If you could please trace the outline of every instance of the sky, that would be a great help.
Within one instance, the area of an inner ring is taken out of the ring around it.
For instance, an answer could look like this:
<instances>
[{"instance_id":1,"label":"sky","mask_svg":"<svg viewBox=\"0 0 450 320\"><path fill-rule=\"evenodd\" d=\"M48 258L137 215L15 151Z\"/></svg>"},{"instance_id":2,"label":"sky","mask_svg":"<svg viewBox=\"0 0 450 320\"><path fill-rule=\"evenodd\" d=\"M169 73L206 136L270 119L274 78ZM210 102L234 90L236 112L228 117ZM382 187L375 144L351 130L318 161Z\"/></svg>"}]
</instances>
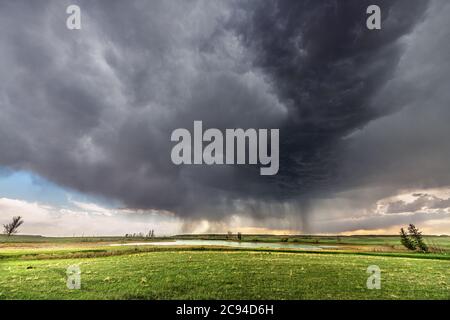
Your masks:
<instances>
[{"instance_id":1,"label":"sky","mask_svg":"<svg viewBox=\"0 0 450 320\"><path fill-rule=\"evenodd\" d=\"M450 90L450 3L445 0L290 0L220 0L128 1L110 0L32 1L19 0L0 2L0 223L6 223L15 214L25 218L21 233L52 235L117 235L154 230L157 235L238 231L250 233L396 234L401 227L413 222L426 233L450 234L450 125ZM197 119L207 128L280 129L280 166L277 176L261 176L257 167L248 165L178 166L171 162L171 133L178 128L191 128ZM82 30L66 29L66 7L72 4L81 7ZM382 19L381 30L368 30L366 8L372 4L380 5Z\"/></svg>"}]
</instances>

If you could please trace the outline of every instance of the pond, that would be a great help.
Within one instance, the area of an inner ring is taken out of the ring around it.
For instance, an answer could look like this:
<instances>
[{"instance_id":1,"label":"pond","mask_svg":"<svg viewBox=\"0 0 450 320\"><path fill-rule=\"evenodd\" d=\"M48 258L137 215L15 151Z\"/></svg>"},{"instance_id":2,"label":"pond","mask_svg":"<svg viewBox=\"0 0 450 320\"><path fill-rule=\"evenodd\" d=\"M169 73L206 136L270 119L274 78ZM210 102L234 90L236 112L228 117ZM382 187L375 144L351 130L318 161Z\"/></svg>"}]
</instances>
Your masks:
<instances>
[{"instance_id":1,"label":"pond","mask_svg":"<svg viewBox=\"0 0 450 320\"><path fill-rule=\"evenodd\" d=\"M290 243L274 243L252 242L224 241L218 240L176 240L172 241L152 242L125 243L115 244L111 244L111 246L143 246L147 245L164 246L222 246L240 248L259 248L282 249L293 249L314 250L318 250L330 248L338 248L335 246L325 246L313 245Z\"/></svg>"}]
</instances>

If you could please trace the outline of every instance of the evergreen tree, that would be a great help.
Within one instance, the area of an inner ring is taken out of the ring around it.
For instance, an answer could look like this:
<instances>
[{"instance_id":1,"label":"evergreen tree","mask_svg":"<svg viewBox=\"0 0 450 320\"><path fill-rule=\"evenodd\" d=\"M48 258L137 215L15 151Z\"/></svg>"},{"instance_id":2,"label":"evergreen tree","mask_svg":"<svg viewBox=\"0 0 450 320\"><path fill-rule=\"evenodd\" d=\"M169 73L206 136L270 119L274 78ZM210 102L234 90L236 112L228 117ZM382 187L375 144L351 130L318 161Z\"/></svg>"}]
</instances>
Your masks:
<instances>
[{"instance_id":1,"label":"evergreen tree","mask_svg":"<svg viewBox=\"0 0 450 320\"><path fill-rule=\"evenodd\" d=\"M409 232L409 233L414 240L414 242L415 246L423 252L428 252L428 247L425 243L422 237L422 233L412 224L410 224L408 228Z\"/></svg>"},{"instance_id":2,"label":"evergreen tree","mask_svg":"<svg viewBox=\"0 0 450 320\"><path fill-rule=\"evenodd\" d=\"M416 248L415 244L410 237L402 227L400 230L401 242L407 249L411 250L415 250Z\"/></svg>"}]
</instances>

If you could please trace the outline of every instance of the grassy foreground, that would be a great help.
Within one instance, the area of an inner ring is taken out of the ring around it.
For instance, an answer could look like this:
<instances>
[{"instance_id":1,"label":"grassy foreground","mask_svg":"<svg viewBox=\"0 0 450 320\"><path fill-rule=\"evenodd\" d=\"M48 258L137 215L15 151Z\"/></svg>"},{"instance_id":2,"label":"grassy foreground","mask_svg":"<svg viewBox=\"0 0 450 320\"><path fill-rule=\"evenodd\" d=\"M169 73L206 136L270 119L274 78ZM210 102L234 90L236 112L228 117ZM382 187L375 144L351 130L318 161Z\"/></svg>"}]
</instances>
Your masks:
<instances>
[{"instance_id":1,"label":"grassy foreground","mask_svg":"<svg viewBox=\"0 0 450 320\"><path fill-rule=\"evenodd\" d=\"M421 255L401 256L382 254L365 255L348 252L319 252L285 252L262 250L249 250L185 248L150 248L145 247L105 249L100 247L95 249L80 248L46 249L13 249L0 251L0 299L450 299L450 261L447 256L429 256L425 260ZM66 286L66 267L77 264L81 270L81 290L69 290ZM369 265L378 265L382 272L381 290L367 290L366 283L368 276L366 270Z\"/></svg>"}]
</instances>

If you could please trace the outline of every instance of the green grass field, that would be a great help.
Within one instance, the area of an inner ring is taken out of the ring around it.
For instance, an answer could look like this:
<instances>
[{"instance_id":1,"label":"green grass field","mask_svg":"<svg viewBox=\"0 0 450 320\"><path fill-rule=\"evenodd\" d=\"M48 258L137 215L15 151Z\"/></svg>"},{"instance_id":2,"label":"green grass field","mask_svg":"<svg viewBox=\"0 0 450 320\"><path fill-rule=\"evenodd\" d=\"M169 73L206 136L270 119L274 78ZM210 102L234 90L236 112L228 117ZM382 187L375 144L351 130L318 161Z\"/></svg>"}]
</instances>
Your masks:
<instances>
[{"instance_id":1,"label":"green grass field","mask_svg":"<svg viewBox=\"0 0 450 320\"><path fill-rule=\"evenodd\" d=\"M83 241L64 238L51 241L47 238L33 241L18 237L18 241L4 240L0 245L0 299L450 299L450 256L447 251L430 254L410 253L393 249L389 251L372 249L393 246L382 237L377 240L371 238L357 242L354 250L346 246L336 250L315 252L303 251L254 249L249 250L222 248L137 246L123 247L109 247L107 243L125 240L109 238L106 243L99 241ZM71 265L79 265L81 272L81 290L71 290L66 287L66 268ZM369 275L366 271L369 265L378 265L381 270L381 290L368 290L365 284ZM446 247L447 241L439 242L442 249Z\"/></svg>"}]
</instances>

